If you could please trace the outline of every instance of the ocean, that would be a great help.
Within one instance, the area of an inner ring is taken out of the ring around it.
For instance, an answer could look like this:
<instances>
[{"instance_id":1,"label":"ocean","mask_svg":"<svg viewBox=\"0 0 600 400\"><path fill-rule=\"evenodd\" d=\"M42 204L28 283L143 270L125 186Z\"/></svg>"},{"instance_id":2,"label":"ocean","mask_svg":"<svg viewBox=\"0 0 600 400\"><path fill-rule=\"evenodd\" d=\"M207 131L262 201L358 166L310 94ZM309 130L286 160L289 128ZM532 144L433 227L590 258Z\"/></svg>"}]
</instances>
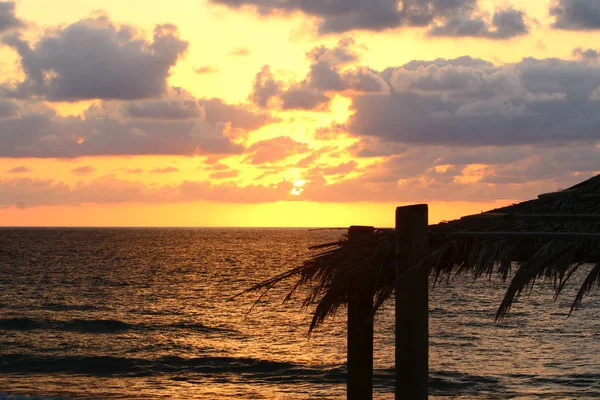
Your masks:
<instances>
[{"instance_id":1,"label":"ocean","mask_svg":"<svg viewBox=\"0 0 600 400\"><path fill-rule=\"evenodd\" d=\"M345 309L307 336L311 310L301 310L302 292L289 302L281 304L289 286L275 287L251 309L260 294L254 293L232 299L234 295L260 281L301 263L309 254L307 246L339 239L343 231L293 229L140 229L1 228L0 239L0 399L160 399L342 399L345 395ZM494 315L507 285L495 279L474 281L469 277L460 277L430 289L430 399L575 399L600 398L600 299L595 292L585 300L584 307L567 318L576 287L569 287L564 296L554 301L550 283L540 283L529 297L520 298L507 319L495 324ZM393 303L389 303L377 316L375 323L375 399L393 399Z\"/></svg>"}]
</instances>

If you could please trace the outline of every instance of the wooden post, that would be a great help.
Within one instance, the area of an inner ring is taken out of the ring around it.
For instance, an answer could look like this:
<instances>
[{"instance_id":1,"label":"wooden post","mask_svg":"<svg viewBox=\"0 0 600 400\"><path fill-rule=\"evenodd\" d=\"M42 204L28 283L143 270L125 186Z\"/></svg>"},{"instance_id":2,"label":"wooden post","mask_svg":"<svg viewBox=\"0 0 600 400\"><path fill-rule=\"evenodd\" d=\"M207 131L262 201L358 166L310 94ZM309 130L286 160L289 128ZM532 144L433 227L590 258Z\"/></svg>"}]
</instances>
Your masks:
<instances>
[{"instance_id":1,"label":"wooden post","mask_svg":"<svg viewBox=\"0 0 600 400\"><path fill-rule=\"evenodd\" d=\"M373 289L368 287L358 288L357 293L349 298L348 305L347 348L347 400L367 400L372 399L373 393L373 321L371 317L373 305ZM350 241L367 239L374 234L374 228L363 226L350 226L347 237Z\"/></svg>"},{"instance_id":2,"label":"wooden post","mask_svg":"<svg viewBox=\"0 0 600 400\"><path fill-rule=\"evenodd\" d=\"M395 362L396 384L395 400L422 400L428 398L428 271L425 267L411 271L411 267L425 254L428 242L428 208L426 204L403 207L397 207L396 212L396 277L404 274L404 278L397 280L396 289L396 318L395 322L396 344Z\"/></svg>"}]
</instances>

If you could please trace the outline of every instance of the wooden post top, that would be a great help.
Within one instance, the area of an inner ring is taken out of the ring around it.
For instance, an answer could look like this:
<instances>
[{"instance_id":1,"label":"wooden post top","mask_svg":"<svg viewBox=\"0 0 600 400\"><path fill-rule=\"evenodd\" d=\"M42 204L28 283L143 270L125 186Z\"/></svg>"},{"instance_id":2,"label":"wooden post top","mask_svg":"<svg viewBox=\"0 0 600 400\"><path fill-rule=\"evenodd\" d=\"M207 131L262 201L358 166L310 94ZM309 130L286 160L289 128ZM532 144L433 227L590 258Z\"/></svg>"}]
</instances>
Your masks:
<instances>
[{"instance_id":1,"label":"wooden post top","mask_svg":"<svg viewBox=\"0 0 600 400\"><path fill-rule=\"evenodd\" d=\"M374 231L374 227L373 226L369 226L353 225L354 226L350 226L349 229L351 231L370 231L368 232Z\"/></svg>"},{"instance_id":2,"label":"wooden post top","mask_svg":"<svg viewBox=\"0 0 600 400\"><path fill-rule=\"evenodd\" d=\"M401 206L396 208L396 213L401 212L409 212L426 213L428 210L428 204L414 204L416 205Z\"/></svg>"}]
</instances>

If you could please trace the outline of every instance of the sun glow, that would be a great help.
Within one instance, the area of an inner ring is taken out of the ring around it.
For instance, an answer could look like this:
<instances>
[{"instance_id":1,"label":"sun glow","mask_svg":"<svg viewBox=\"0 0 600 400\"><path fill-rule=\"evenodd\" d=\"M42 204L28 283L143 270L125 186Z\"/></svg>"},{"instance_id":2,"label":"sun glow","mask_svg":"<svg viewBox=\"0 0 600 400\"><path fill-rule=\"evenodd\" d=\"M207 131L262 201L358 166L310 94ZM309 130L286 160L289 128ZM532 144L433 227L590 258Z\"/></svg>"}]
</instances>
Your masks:
<instances>
[{"instance_id":1,"label":"sun glow","mask_svg":"<svg viewBox=\"0 0 600 400\"><path fill-rule=\"evenodd\" d=\"M304 186L306 182L305 180L295 180L297 181L293 181L293 187L290 194L299 196L304 190Z\"/></svg>"}]
</instances>

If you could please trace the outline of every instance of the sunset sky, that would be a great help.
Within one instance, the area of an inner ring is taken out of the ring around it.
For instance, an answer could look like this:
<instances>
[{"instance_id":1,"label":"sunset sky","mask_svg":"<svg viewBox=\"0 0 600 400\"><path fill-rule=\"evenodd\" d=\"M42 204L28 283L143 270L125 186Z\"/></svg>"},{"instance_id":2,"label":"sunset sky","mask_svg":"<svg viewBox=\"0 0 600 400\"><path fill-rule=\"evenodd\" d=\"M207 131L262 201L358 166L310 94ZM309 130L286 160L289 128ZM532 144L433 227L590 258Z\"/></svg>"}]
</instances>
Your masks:
<instances>
[{"instance_id":1,"label":"sunset sky","mask_svg":"<svg viewBox=\"0 0 600 400\"><path fill-rule=\"evenodd\" d=\"M108 0L20 0L0 3L0 225L119 226L341 226L356 224L392 226L395 205L429 202L432 222L486 210L573 185L600 172L600 46L600 0L531 0L526 2L485 0Z\"/></svg>"}]
</instances>

